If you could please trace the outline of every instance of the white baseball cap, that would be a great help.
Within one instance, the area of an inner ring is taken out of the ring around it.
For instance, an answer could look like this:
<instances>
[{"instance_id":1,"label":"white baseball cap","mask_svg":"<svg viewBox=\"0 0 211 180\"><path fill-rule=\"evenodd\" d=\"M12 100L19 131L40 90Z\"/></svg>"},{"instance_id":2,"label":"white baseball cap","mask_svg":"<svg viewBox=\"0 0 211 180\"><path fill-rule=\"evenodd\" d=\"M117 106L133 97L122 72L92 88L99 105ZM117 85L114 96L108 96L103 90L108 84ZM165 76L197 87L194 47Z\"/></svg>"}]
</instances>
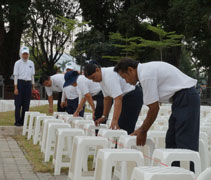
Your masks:
<instances>
[{"instance_id":1,"label":"white baseball cap","mask_svg":"<svg viewBox=\"0 0 211 180\"><path fill-rule=\"evenodd\" d=\"M69 69L74 70L74 67L69 65L67 67L66 65L66 70Z\"/></svg>"},{"instance_id":2,"label":"white baseball cap","mask_svg":"<svg viewBox=\"0 0 211 180\"><path fill-rule=\"evenodd\" d=\"M29 54L29 48L25 46L23 46L22 48L21 46L20 52L21 54L25 53Z\"/></svg>"}]
</instances>

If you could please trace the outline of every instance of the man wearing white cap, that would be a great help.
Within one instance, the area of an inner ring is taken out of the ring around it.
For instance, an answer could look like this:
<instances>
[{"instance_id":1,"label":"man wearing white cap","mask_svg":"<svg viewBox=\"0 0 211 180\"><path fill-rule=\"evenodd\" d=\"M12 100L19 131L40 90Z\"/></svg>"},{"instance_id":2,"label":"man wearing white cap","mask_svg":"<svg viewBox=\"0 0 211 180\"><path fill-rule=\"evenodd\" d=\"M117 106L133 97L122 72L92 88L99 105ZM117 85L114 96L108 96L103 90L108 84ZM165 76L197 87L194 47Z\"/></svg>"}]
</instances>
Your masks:
<instances>
[{"instance_id":1,"label":"man wearing white cap","mask_svg":"<svg viewBox=\"0 0 211 180\"><path fill-rule=\"evenodd\" d=\"M67 65L65 69L66 71L67 72L75 70L74 69L74 67L69 65Z\"/></svg>"},{"instance_id":2,"label":"man wearing white cap","mask_svg":"<svg viewBox=\"0 0 211 180\"><path fill-rule=\"evenodd\" d=\"M18 126L22 126L24 122L24 118L25 112L29 110L31 95L31 91L32 85L34 89L34 76L35 72L34 63L30 60L29 59L29 48L25 46L23 46L20 50L20 57L21 59L17 61L16 62L14 66L14 73L13 71L14 79L14 85L15 105L15 125Z\"/></svg>"}]
</instances>

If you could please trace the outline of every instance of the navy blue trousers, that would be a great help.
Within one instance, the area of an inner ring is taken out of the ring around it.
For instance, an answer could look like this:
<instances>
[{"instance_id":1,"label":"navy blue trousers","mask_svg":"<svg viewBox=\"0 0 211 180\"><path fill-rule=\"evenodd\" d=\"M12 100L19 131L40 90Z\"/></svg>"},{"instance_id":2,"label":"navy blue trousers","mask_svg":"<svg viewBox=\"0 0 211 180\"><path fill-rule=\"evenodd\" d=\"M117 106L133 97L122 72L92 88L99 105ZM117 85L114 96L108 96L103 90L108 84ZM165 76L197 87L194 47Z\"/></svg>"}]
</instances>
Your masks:
<instances>
[{"instance_id":1,"label":"navy blue trousers","mask_svg":"<svg viewBox=\"0 0 211 180\"><path fill-rule=\"evenodd\" d=\"M196 151L200 150L199 149L199 140L200 118L200 99L195 87L190 88L182 90L178 92L173 96L172 113L169 120L169 126L166 137L166 148L175 148L188 149ZM194 171L194 167L192 163L191 164L191 170ZM176 162L172 165L178 166L179 164L180 163Z\"/></svg>"},{"instance_id":2,"label":"navy blue trousers","mask_svg":"<svg viewBox=\"0 0 211 180\"><path fill-rule=\"evenodd\" d=\"M18 86L17 84L18 91L18 95L15 95L15 125L23 125L24 121L25 111L27 111L29 110L31 95L31 87L32 89L31 81L18 80Z\"/></svg>"},{"instance_id":3,"label":"navy blue trousers","mask_svg":"<svg viewBox=\"0 0 211 180\"><path fill-rule=\"evenodd\" d=\"M103 113L104 103L104 97L101 90L98 94L92 97L94 101L95 100L96 101L95 116L95 120L100 119L98 118L102 117ZM106 123L106 121L102 122L105 123Z\"/></svg>"},{"instance_id":4,"label":"navy blue trousers","mask_svg":"<svg viewBox=\"0 0 211 180\"><path fill-rule=\"evenodd\" d=\"M76 110L78 106L78 102L79 98L74 98L76 99L68 99L67 102L66 112L69 114L74 114L74 113ZM84 111L85 107L84 105L83 109L79 114L79 116L84 117Z\"/></svg>"},{"instance_id":5,"label":"navy blue trousers","mask_svg":"<svg viewBox=\"0 0 211 180\"><path fill-rule=\"evenodd\" d=\"M130 92L123 96L122 105L122 109L118 122L120 128L126 130L130 135L133 131L134 132L137 120L141 110L143 103L143 94L142 90L140 86L136 86L136 89Z\"/></svg>"}]
</instances>

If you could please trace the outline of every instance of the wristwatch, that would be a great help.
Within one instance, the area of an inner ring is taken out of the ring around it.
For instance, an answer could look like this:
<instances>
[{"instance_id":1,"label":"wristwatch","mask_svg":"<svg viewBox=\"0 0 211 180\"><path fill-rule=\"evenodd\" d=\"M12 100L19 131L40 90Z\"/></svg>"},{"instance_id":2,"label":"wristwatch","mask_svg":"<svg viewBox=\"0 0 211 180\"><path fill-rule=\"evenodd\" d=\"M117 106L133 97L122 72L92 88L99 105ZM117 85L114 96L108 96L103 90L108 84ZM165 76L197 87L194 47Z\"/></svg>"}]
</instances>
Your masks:
<instances>
[{"instance_id":1,"label":"wristwatch","mask_svg":"<svg viewBox=\"0 0 211 180\"><path fill-rule=\"evenodd\" d=\"M100 117L107 119L107 116L103 115Z\"/></svg>"}]
</instances>

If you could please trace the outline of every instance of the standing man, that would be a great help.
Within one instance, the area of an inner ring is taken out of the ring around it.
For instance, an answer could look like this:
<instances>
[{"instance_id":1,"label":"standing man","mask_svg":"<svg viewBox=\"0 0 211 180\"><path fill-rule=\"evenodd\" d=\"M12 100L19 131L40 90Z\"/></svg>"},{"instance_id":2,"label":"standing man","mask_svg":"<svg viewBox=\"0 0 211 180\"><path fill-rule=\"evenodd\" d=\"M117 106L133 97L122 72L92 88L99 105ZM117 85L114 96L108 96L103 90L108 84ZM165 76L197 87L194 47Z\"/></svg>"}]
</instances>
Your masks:
<instances>
[{"instance_id":1,"label":"standing man","mask_svg":"<svg viewBox=\"0 0 211 180\"><path fill-rule=\"evenodd\" d=\"M134 131L137 120L142 107L143 102L142 97L142 92L140 86L133 86L129 84L123 79L114 71L114 67L105 68L101 68L95 64L89 64L85 66L84 73L87 78L95 82L99 82L103 92L104 98L104 107L103 116L96 121L96 125L100 124L106 120L109 114L112 104L113 99L114 101L114 112L111 125L111 129L118 129L120 128L126 130L130 135Z\"/></svg>"},{"instance_id":2,"label":"standing man","mask_svg":"<svg viewBox=\"0 0 211 180\"><path fill-rule=\"evenodd\" d=\"M34 76L35 72L34 63L30 60L29 59L29 48L25 46L20 49L20 57L21 59L17 61L16 62L14 66L14 73L13 71L14 79L14 85L15 105L15 125L18 126L22 126L24 122L25 111L27 111L29 110L31 95L32 89L31 91L32 85L34 89Z\"/></svg>"},{"instance_id":3,"label":"standing man","mask_svg":"<svg viewBox=\"0 0 211 180\"><path fill-rule=\"evenodd\" d=\"M200 99L195 87L197 82L197 80L191 78L183 73L175 67L167 63L163 62L151 62L142 64L138 62L128 58L121 60L116 66L114 70L129 83L135 85L139 81L141 84L143 90L143 94L144 104L148 106L149 110L146 118L141 127L132 134L137 135L137 144L142 146L146 143L147 132L155 120L157 116L159 109L159 102L172 102L172 113L169 120L169 127L166 136L166 148L182 148L197 151L199 150L199 138L200 116ZM192 164L191 170L193 170L193 166Z\"/></svg>"},{"instance_id":4,"label":"standing man","mask_svg":"<svg viewBox=\"0 0 211 180\"><path fill-rule=\"evenodd\" d=\"M48 96L49 106L49 113L53 113L53 92L58 92L58 96L57 111L60 112L65 112L65 107L61 107L61 101L62 97L63 87L65 81L64 78L64 74L56 74L52 76L43 75L40 79L40 84L44 86Z\"/></svg>"}]
</instances>

